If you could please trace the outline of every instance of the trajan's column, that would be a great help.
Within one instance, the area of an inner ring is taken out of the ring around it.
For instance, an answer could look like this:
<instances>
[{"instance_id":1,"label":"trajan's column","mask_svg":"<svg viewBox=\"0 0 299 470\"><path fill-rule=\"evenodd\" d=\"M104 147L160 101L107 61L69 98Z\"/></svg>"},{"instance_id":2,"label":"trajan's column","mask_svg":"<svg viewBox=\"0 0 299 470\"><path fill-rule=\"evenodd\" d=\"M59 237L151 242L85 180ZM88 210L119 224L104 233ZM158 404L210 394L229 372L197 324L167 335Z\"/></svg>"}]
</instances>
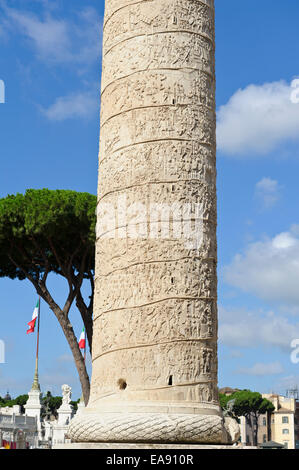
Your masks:
<instances>
[{"instance_id":1,"label":"trajan's column","mask_svg":"<svg viewBox=\"0 0 299 470\"><path fill-rule=\"evenodd\" d=\"M218 400L217 377L217 299L216 184L215 53L214 0L106 0L104 24L97 233L92 376L90 401L86 409L71 422L69 434L74 442L101 442L230 443L238 436L232 423L223 419Z\"/></svg>"}]
</instances>

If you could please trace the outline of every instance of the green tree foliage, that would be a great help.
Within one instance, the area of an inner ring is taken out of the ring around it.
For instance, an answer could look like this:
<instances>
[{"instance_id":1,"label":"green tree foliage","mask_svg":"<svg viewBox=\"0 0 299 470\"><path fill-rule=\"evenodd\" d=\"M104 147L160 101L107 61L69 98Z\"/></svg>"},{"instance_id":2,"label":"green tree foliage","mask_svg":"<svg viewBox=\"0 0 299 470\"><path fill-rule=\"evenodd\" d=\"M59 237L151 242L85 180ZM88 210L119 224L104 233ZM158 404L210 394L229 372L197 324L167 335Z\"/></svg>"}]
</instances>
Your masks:
<instances>
[{"instance_id":1,"label":"green tree foliage","mask_svg":"<svg viewBox=\"0 0 299 470\"><path fill-rule=\"evenodd\" d=\"M224 410L225 410L227 406L228 401L230 401L232 396L231 395L227 395L219 393L219 397L220 405L223 411Z\"/></svg>"},{"instance_id":2,"label":"green tree foliage","mask_svg":"<svg viewBox=\"0 0 299 470\"><path fill-rule=\"evenodd\" d=\"M24 194L11 195L0 200L0 277L7 277L21 280L28 279L33 285L38 295L47 303L59 322L73 355L81 383L85 404L89 397L89 379L81 352L69 318L69 313L71 306L75 302L81 314L90 347L92 343L92 311L94 287L94 277L96 206L96 196L89 194L66 190L36 190L30 189ZM50 272L60 276L67 280L68 290L64 305L59 306L50 292L47 283ZM89 302L85 303L81 290L85 278L90 284L91 294L89 298Z\"/></svg>"},{"instance_id":3,"label":"green tree foliage","mask_svg":"<svg viewBox=\"0 0 299 470\"><path fill-rule=\"evenodd\" d=\"M62 397L58 396L52 396L49 403L50 409L53 415L56 417L58 416L57 414L57 410L59 409L62 404Z\"/></svg>"},{"instance_id":4,"label":"green tree foliage","mask_svg":"<svg viewBox=\"0 0 299 470\"><path fill-rule=\"evenodd\" d=\"M57 411L60 407L62 404L62 397L60 396L53 396L50 391L48 391L45 396L42 400L42 406L43 404L42 411L42 418L46 417L48 420L52 416L56 418L57 418L58 414Z\"/></svg>"},{"instance_id":5,"label":"green tree foliage","mask_svg":"<svg viewBox=\"0 0 299 470\"><path fill-rule=\"evenodd\" d=\"M257 392L253 392L249 390L245 389L234 393L228 396L223 395L219 394L220 403L223 410L227 409L227 403L233 399L233 405L232 409L233 413L236 417L244 416L249 424L253 429L254 445L257 445L258 435L258 420L259 416L268 413L272 413L275 409L274 405L267 399L263 398L261 394Z\"/></svg>"},{"instance_id":6,"label":"green tree foliage","mask_svg":"<svg viewBox=\"0 0 299 470\"><path fill-rule=\"evenodd\" d=\"M16 399L8 400L8 401L1 397L0 398L0 408L3 407L11 407L15 405L19 405L21 408L21 412L24 413L25 411L24 405L26 404L29 397L28 394L24 394L14 398Z\"/></svg>"},{"instance_id":7,"label":"green tree foliage","mask_svg":"<svg viewBox=\"0 0 299 470\"><path fill-rule=\"evenodd\" d=\"M28 394L24 394L19 396L15 399L15 403L20 406L21 406L21 412L24 413L25 411L24 405L27 403L29 397Z\"/></svg>"},{"instance_id":8,"label":"green tree foliage","mask_svg":"<svg viewBox=\"0 0 299 470\"><path fill-rule=\"evenodd\" d=\"M49 391L48 391L42 400L42 406L43 404L42 413L42 417L45 418L45 417L49 419L51 415L52 416L56 418L58 417L58 410L62 404L63 400L61 396L53 396L51 392ZM73 408L76 412L78 408L78 403L80 402L80 398L76 401L71 401L70 404Z\"/></svg>"},{"instance_id":9,"label":"green tree foliage","mask_svg":"<svg viewBox=\"0 0 299 470\"><path fill-rule=\"evenodd\" d=\"M71 401L70 403L74 410L76 412L78 408L78 405L80 401L80 399L79 399L75 401Z\"/></svg>"},{"instance_id":10,"label":"green tree foliage","mask_svg":"<svg viewBox=\"0 0 299 470\"><path fill-rule=\"evenodd\" d=\"M11 407L15 405L16 405L15 400L11 399L13 400L4 400L0 403L0 407Z\"/></svg>"}]
</instances>

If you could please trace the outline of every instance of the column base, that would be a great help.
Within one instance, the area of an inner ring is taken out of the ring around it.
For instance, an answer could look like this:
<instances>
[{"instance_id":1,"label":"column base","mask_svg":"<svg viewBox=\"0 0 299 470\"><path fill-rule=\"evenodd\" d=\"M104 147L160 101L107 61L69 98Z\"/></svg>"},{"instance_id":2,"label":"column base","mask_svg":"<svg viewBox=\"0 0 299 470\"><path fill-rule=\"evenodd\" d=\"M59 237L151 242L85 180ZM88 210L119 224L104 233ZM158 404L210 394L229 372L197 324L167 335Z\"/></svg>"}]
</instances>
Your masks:
<instances>
[{"instance_id":1,"label":"column base","mask_svg":"<svg viewBox=\"0 0 299 470\"><path fill-rule=\"evenodd\" d=\"M146 443L66 443L62 444L54 444L51 449L58 450L109 450L107 451L113 450L117 451L124 450L157 450L155 449L164 450L177 450L181 451L188 450L192 451L197 450L230 450L257 449L257 447L250 447L240 444L236 445L214 444L168 444Z\"/></svg>"},{"instance_id":2,"label":"column base","mask_svg":"<svg viewBox=\"0 0 299 470\"><path fill-rule=\"evenodd\" d=\"M68 431L68 435L73 442L88 442L133 443L167 443L232 444L238 440L240 432L239 426L235 420L215 415L195 414L139 413L134 413L120 412L116 413L108 412L82 412L79 416L74 418L71 422Z\"/></svg>"}]
</instances>

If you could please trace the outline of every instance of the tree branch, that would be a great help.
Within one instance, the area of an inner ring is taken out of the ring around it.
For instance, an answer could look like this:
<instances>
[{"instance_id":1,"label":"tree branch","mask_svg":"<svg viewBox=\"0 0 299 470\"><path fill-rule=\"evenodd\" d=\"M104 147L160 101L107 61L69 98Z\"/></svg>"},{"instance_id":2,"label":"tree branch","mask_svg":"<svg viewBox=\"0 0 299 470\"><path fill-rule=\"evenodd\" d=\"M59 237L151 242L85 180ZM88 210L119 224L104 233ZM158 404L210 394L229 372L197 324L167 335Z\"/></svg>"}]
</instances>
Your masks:
<instances>
[{"instance_id":1,"label":"tree branch","mask_svg":"<svg viewBox=\"0 0 299 470\"><path fill-rule=\"evenodd\" d=\"M41 256L44 261L46 268L49 264L48 259L43 251L40 247L38 243L36 241L34 237L32 235L31 239L36 249L37 249Z\"/></svg>"},{"instance_id":2,"label":"tree branch","mask_svg":"<svg viewBox=\"0 0 299 470\"><path fill-rule=\"evenodd\" d=\"M54 245L51 238L50 237L46 240L48 240L49 244L54 255L59 266L61 270L64 275L65 278L68 279L67 273L66 273L64 264L61 262L60 257L59 257Z\"/></svg>"},{"instance_id":3,"label":"tree branch","mask_svg":"<svg viewBox=\"0 0 299 470\"><path fill-rule=\"evenodd\" d=\"M30 280L36 289L38 288L38 282L20 265L13 259L10 253L7 254L7 255L11 262L20 270L21 270L27 279Z\"/></svg>"}]
</instances>

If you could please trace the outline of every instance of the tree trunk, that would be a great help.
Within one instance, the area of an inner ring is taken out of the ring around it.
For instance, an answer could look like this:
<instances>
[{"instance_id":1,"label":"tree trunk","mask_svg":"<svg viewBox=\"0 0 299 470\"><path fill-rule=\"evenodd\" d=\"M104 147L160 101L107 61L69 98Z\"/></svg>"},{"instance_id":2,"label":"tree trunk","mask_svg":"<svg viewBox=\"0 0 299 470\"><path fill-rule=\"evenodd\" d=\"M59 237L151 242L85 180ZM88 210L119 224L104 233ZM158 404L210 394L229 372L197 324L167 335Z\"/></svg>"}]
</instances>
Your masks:
<instances>
[{"instance_id":1,"label":"tree trunk","mask_svg":"<svg viewBox=\"0 0 299 470\"><path fill-rule=\"evenodd\" d=\"M92 309L92 305L89 307L87 307L82 297L81 292L79 292L79 293L76 297L76 305L81 315L84 325L88 341L89 346L90 354L92 354L92 344L93 328Z\"/></svg>"},{"instance_id":2,"label":"tree trunk","mask_svg":"<svg viewBox=\"0 0 299 470\"><path fill-rule=\"evenodd\" d=\"M73 328L68 318L68 317L54 301L47 289L45 286L40 286L36 289L38 293L49 306L55 315L61 327L66 338L72 353L80 380L85 405L87 406L89 400L90 388L90 382L83 356L80 350L77 339L74 332Z\"/></svg>"},{"instance_id":3,"label":"tree trunk","mask_svg":"<svg viewBox=\"0 0 299 470\"><path fill-rule=\"evenodd\" d=\"M257 446L258 444L258 418L259 416L255 414L254 417L253 435L254 441L254 446Z\"/></svg>"},{"instance_id":4,"label":"tree trunk","mask_svg":"<svg viewBox=\"0 0 299 470\"><path fill-rule=\"evenodd\" d=\"M78 342L76 337L72 326L68 319L69 318L62 317L62 321L58 320L62 328L71 350L74 358L76 367L78 372L82 390L85 406L87 406L89 400L90 388L90 382L82 354L79 347ZM57 316L55 312L53 313Z\"/></svg>"},{"instance_id":5,"label":"tree trunk","mask_svg":"<svg viewBox=\"0 0 299 470\"><path fill-rule=\"evenodd\" d=\"M45 266L45 271L40 279L40 271L35 277L13 259L12 254L9 254L9 258L13 265L22 271L27 279L30 281L36 290L37 294L47 303L55 315L63 331L71 350L79 376L85 405L87 406L89 400L90 390L90 382L84 359L82 355L72 326L68 317L69 311L74 300L78 294L85 306L80 290L82 284L83 276L79 276L76 287L72 285L72 279L66 278L69 283L69 293L63 310L58 306L52 297L46 286L46 282L49 272L49 268L47 258L44 256ZM90 342L92 338L92 315L87 315L85 310L84 315L88 333ZM25 259L28 258L21 248L21 252ZM61 266L58 257L56 262ZM92 308L92 301L90 304L90 311Z\"/></svg>"}]
</instances>

